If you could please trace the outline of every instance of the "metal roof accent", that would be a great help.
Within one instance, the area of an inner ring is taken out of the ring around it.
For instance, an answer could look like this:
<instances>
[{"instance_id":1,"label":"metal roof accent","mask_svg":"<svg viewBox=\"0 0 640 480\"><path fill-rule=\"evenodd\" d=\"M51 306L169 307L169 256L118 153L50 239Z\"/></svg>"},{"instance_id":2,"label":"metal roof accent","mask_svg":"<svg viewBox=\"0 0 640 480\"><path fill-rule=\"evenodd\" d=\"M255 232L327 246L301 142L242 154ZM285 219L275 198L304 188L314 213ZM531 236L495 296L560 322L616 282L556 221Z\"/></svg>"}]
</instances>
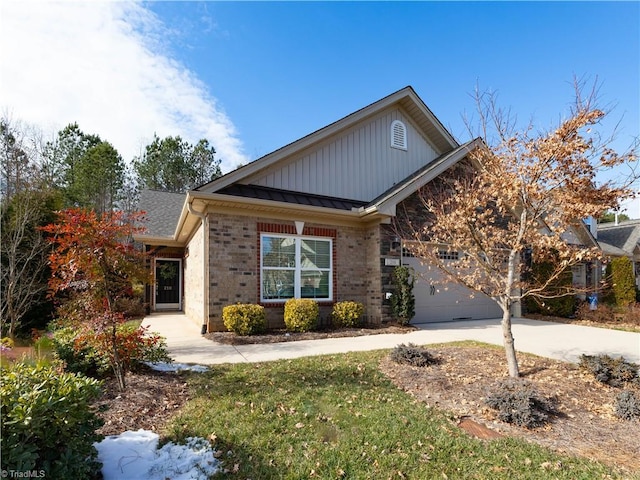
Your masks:
<instances>
[{"instance_id":1,"label":"metal roof accent","mask_svg":"<svg viewBox=\"0 0 640 480\"><path fill-rule=\"evenodd\" d=\"M317 195L253 185L234 184L220 190L215 193L241 197L282 202L344 210L350 210L364 206L368 202Z\"/></svg>"}]
</instances>

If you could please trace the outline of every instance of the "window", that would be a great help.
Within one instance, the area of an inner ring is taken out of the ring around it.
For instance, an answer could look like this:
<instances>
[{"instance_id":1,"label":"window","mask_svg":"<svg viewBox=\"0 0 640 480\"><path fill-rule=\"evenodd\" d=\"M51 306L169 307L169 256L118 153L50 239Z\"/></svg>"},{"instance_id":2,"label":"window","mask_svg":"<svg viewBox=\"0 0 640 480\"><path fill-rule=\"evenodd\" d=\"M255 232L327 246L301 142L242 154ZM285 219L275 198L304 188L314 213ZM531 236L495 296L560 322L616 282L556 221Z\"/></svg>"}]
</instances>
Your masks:
<instances>
[{"instance_id":1,"label":"window","mask_svg":"<svg viewBox=\"0 0 640 480\"><path fill-rule=\"evenodd\" d=\"M262 234L261 239L261 302L281 301L291 298L310 298L320 300L332 300L332 239L266 234Z\"/></svg>"},{"instance_id":2,"label":"window","mask_svg":"<svg viewBox=\"0 0 640 480\"><path fill-rule=\"evenodd\" d=\"M407 150L407 136L406 127L404 123L398 120L396 120L391 123L391 147L400 149Z\"/></svg>"},{"instance_id":3,"label":"window","mask_svg":"<svg viewBox=\"0 0 640 480\"><path fill-rule=\"evenodd\" d=\"M438 258L444 260L459 260L459 252L457 251L453 251L440 249L439 251L438 249Z\"/></svg>"}]
</instances>

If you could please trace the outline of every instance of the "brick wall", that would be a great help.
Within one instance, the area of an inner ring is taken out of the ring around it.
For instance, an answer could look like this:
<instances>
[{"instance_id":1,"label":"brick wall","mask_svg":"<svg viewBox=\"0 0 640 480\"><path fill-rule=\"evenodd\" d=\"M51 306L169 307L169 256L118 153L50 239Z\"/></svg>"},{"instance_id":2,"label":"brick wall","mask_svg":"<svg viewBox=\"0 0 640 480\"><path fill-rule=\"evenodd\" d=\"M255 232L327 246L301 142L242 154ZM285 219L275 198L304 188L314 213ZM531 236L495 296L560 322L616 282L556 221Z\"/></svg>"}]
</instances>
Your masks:
<instances>
[{"instance_id":1,"label":"brick wall","mask_svg":"<svg viewBox=\"0 0 640 480\"><path fill-rule=\"evenodd\" d=\"M210 258L210 295L209 330L224 330L222 319L223 306L236 303L259 303L260 297L259 255L260 251L260 232L296 234L295 226L292 222L254 217L235 216L223 214L211 214L209 218ZM384 318L382 305L380 243L380 231L378 226L362 228L305 223L303 235L333 238L333 271L334 301L350 300L362 302L366 308L367 322L380 323ZM283 319L284 303L274 304L265 304L268 325L271 329L284 327ZM328 323L333 302L320 303L321 322Z\"/></svg>"},{"instance_id":2,"label":"brick wall","mask_svg":"<svg viewBox=\"0 0 640 480\"><path fill-rule=\"evenodd\" d=\"M199 325L203 324L205 312L204 303L204 291L205 279L203 278L204 272L204 232L201 225L191 239L185 250L184 269L184 311L187 317Z\"/></svg>"},{"instance_id":3,"label":"brick wall","mask_svg":"<svg viewBox=\"0 0 640 480\"><path fill-rule=\"evenodd\" d=\"M225 330L222 320L222 308L227 305L238 303L257 303L256 293L257 271L257 250L256 245L257 228L257 218L253 217L236 216L221 214L209 214L209 269L210 273L209 284L210 291L209 298L209 329L215 331Z\"/></svg>"}]
</instances>

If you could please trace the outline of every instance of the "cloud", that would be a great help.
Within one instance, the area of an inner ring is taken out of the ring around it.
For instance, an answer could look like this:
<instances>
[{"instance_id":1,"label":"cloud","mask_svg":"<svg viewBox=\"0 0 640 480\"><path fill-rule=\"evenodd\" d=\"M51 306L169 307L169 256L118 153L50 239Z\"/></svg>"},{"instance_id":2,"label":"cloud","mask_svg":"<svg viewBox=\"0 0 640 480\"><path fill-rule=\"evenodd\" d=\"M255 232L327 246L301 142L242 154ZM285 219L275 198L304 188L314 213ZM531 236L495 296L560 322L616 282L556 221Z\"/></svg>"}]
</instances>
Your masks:
<instances>
[{"instance_id":1,"label":"cloud","mask_svg":"<svg viewBox=\"0 0 640 480\"><path fill-rule=\"evenodd\" d=\"M139 154L156 132L160 137L179 135L193 143L206 137L216 149L226 172L248 161L234 125L206 86L177 60L167 53L171 32L153 13L136 1L108 2L54 2L4 1L1 7L0 34L0 106L14 117L39 126L52 134L72 122L77 122L84 132L97 134L114 145L127 161Z\"/></svg>"}]
</instances>

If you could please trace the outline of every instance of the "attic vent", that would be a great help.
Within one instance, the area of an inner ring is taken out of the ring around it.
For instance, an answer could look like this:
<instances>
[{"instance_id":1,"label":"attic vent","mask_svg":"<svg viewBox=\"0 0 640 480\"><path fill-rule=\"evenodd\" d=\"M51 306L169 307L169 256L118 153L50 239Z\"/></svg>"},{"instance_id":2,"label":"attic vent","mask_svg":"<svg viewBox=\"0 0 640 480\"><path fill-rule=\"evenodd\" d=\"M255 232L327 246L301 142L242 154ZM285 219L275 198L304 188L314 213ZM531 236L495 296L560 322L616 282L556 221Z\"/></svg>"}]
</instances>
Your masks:
<instances>
[{"instance_id":1,"label":"attic vent","mask_svg":"<svg viewBox=\"0 0 640 480\"><path fill-rule=\"evenodd\" d=\"M406 127L404 123L398 120L394 120L391 125L391 147L400 149L407 150L407 138Z\"/></svg>"}]
</instances>

